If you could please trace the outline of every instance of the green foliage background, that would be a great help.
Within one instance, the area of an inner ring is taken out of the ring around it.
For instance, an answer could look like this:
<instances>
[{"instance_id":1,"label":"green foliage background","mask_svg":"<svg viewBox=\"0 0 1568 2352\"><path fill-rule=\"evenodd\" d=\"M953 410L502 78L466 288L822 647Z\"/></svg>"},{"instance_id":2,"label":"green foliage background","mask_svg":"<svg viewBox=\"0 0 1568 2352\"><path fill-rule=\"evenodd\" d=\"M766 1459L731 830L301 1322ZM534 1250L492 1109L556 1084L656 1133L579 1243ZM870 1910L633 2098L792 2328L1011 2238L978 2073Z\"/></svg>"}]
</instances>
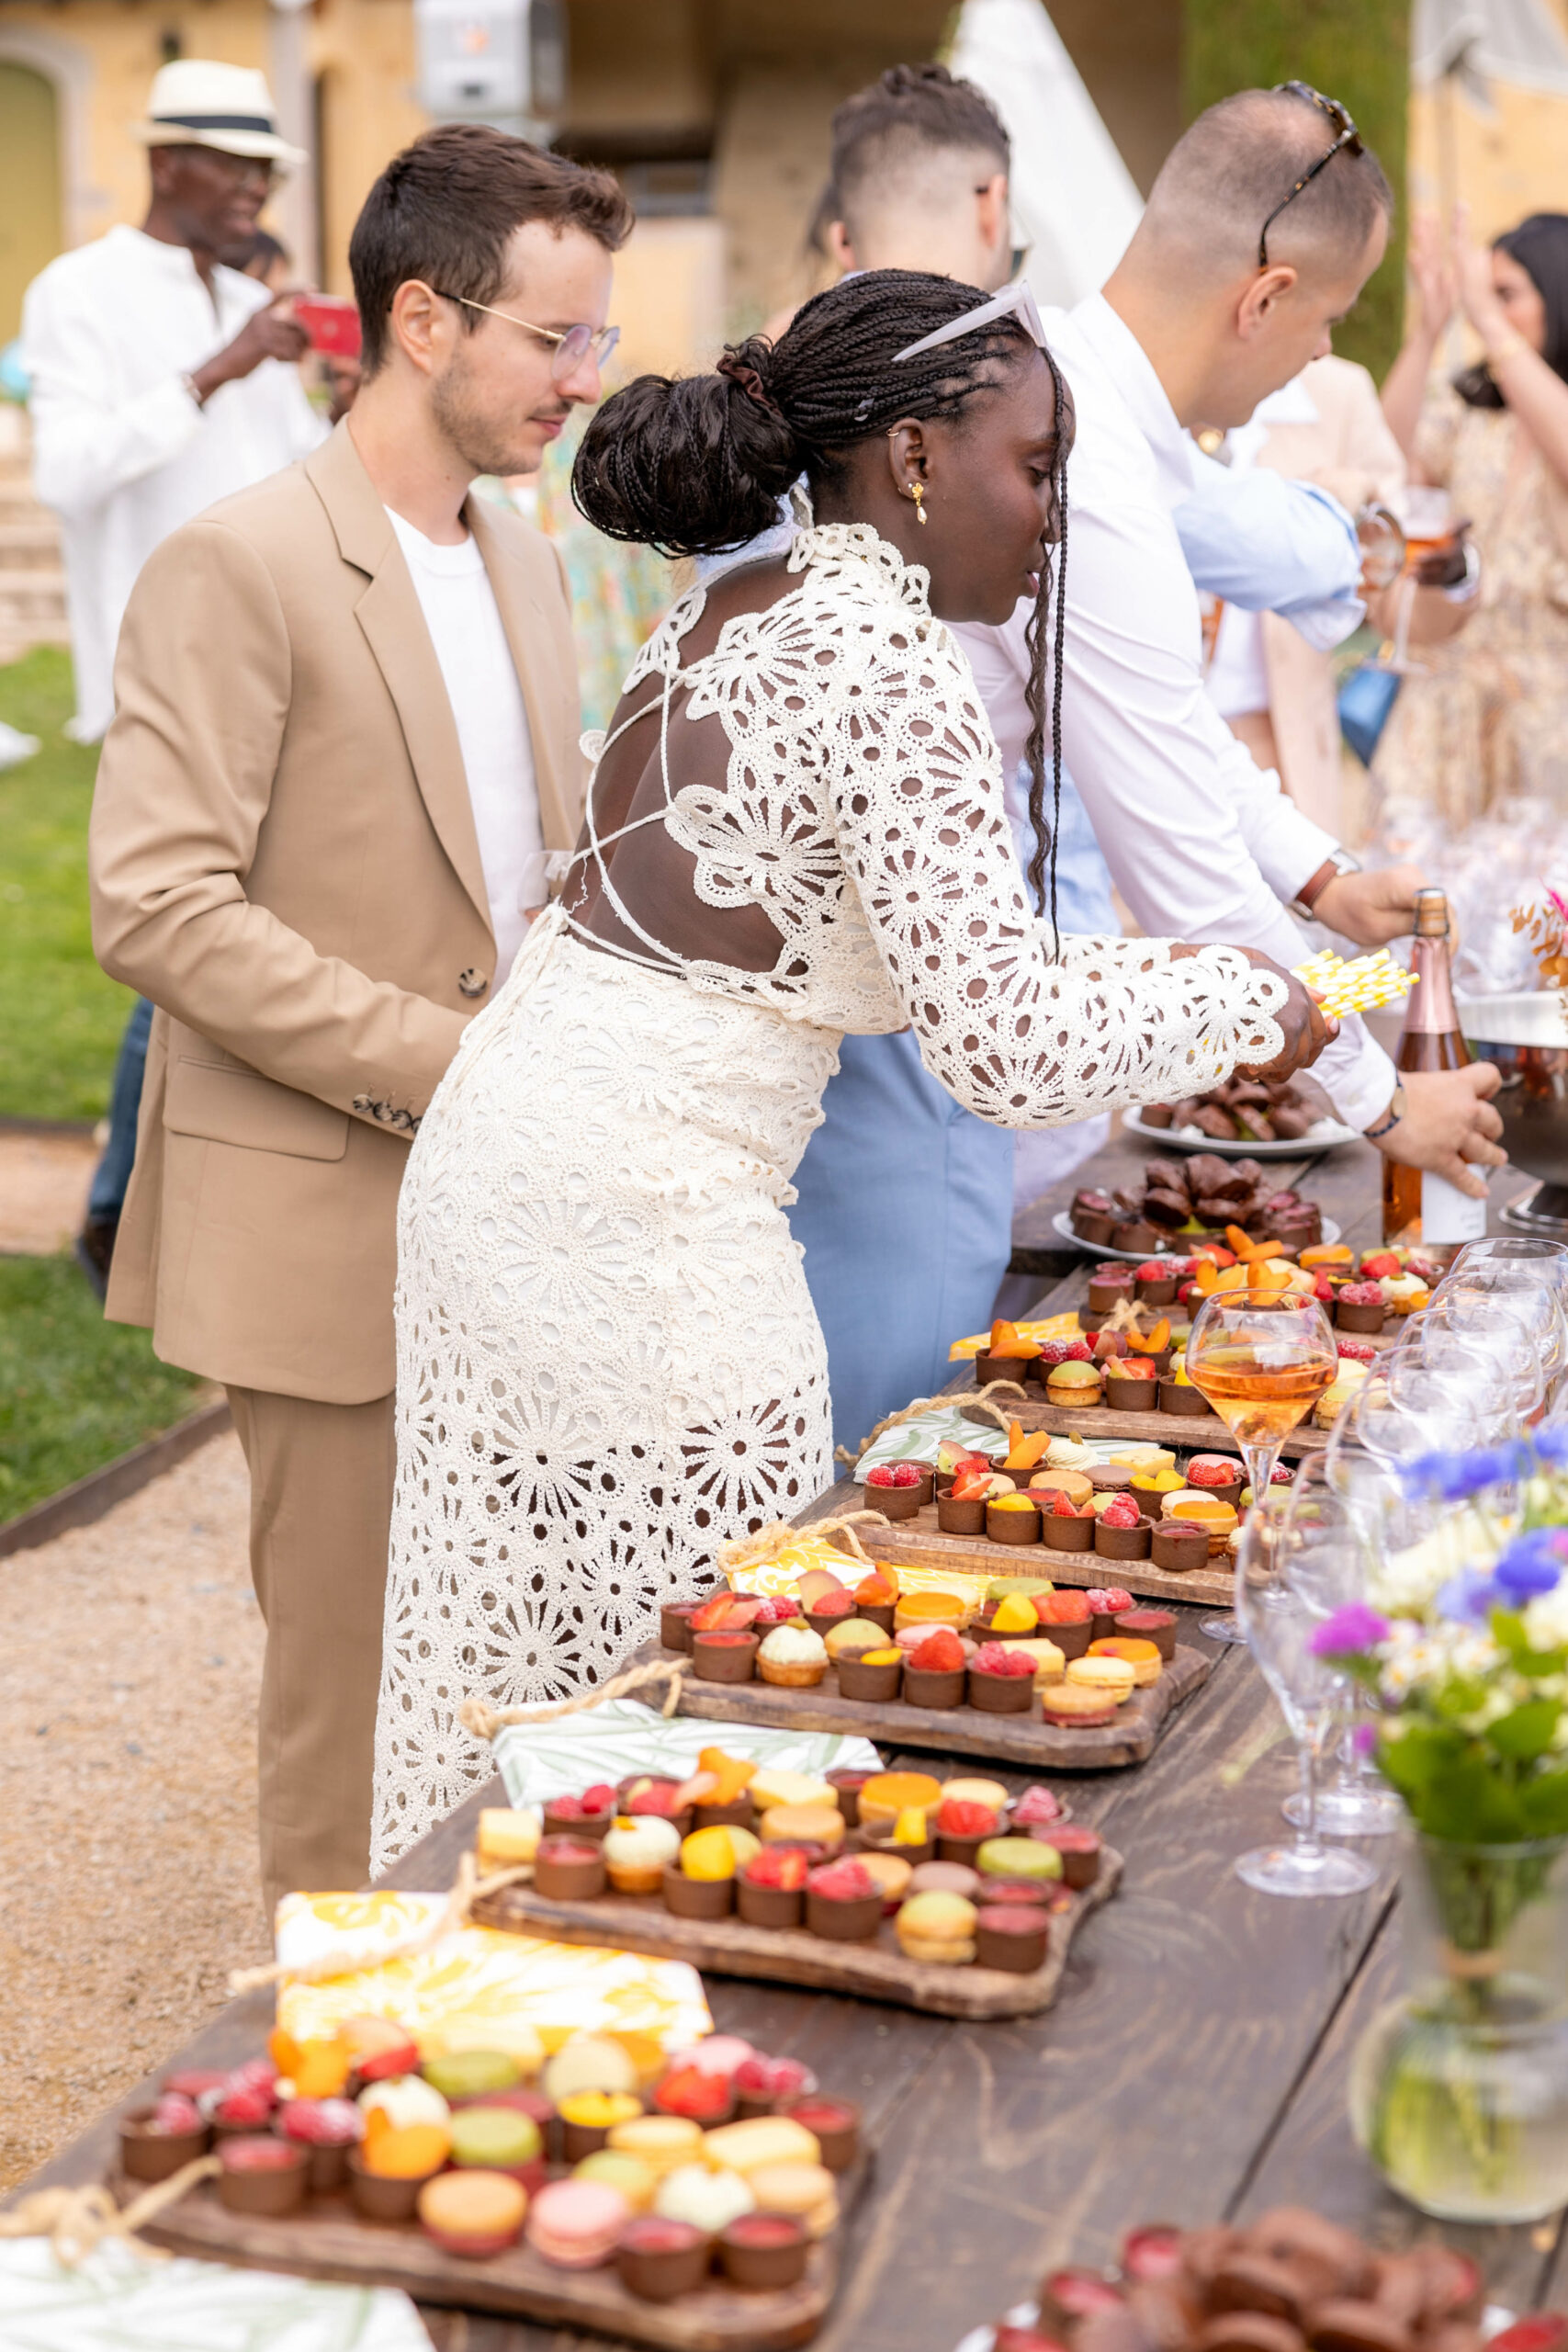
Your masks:
<instances>
[{"instance_id":1,"label":"green foliage background","mask_svg":"<svg viewBox=\"0 0 1568 2352\"><path fill-rule=\"evenodd\" d=\"M1381 382L1399 347L1403 321L1409 35L1409 0L1183 0L1183 104L1187 120L1236 89L1301 79L1343 102L1378 156L1399 200L1387 255L1334 341L1337 352L1366 366Z\"/></svg>"}]
</instances>

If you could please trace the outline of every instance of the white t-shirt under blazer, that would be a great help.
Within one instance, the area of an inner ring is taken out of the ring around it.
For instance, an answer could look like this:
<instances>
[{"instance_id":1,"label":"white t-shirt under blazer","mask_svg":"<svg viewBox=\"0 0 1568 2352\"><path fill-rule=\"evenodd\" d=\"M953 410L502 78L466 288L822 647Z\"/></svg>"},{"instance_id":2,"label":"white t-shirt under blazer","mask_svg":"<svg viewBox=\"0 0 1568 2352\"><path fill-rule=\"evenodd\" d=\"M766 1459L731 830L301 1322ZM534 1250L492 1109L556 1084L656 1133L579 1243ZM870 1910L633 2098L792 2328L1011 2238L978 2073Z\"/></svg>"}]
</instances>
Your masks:
<instances>
[{"instance_id":1,"label":"white t-shirt under blazer","mask_svg":"<svg viewBox=\"0 0 1568 2352\"><path fill-rule=\"evenodd\" d=\"M389 508L389 516L405 556L440 667L455 718L473 814L497 952L493 997L506 978L528 926L528 916L547 902L547 869L529 725L517 673L482 556L471 534L457 545L437 545Z\"/></svg>"}]
</instances>

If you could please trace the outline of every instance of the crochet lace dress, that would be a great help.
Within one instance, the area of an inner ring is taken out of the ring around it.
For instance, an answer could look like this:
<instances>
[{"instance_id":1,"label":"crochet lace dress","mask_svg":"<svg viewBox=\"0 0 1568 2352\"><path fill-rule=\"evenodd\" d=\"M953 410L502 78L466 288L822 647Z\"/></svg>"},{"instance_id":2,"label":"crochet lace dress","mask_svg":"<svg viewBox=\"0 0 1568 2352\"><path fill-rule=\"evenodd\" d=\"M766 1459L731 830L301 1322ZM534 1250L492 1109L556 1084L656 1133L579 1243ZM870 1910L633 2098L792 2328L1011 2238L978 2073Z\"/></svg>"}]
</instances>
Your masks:
<instances>
[{"instance_id":1,"label":"crochet lace dress","mask_svg":"<svg viewBox=\"0 0 1568 2352\"><path fill-rule=\"evenodd\" d=\"M801 1509L832 1479L825 1351L784 1208L842 1035L914 1026L926 1064L966 1108L1007 1127L1049 1126L1132 1102L1188 1096L1280 1051L1282 982L1221 945L1173 962L1160 941L1051 940L1028 903L1006 816L998 755L963 652L928 607L928 577L863 525L801 529L787 560L800 580L769 608L728 619L711 654L682 667L681 645L703 610L703 589L682 600L641 652L626 683L662 682L617 732L657 718L664 783L655 820L694 861L696 897L712 909L764 908L784 944L770 971L682 958L632 919L613 888L591 797L586 855L637 950L587 944L558 904L536 922L499 997L469 1027L414 1141L399 1205L398 1459L378 1731L372 1865L378 1871L491 1771L489 1756L455 1720L467 1692L499 1705L558 1699L605 1679L656 1627L660 1599L701 1587L720 1543ZM678 696L689 719L717 716L729 746L724 786L671 784L667 730Z\"/></svg>"}]
</instances>

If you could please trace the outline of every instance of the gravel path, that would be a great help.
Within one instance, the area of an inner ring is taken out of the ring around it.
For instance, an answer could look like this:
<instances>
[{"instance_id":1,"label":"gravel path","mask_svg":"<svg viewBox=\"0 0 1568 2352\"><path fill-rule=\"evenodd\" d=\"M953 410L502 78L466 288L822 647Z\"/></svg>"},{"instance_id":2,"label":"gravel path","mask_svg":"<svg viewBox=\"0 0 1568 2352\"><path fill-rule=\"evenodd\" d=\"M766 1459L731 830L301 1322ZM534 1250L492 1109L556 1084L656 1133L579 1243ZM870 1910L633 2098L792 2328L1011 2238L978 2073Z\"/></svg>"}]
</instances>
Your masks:
<instances>
[{"instance_id":1,"label":"gravel path","mask_svg":"<svg viewBox=\"0 0 1568 2352\"><path fill-rule=\"evenodd\" d=\"M246 1552L247 1481L237 1440L224 1436L90 1526L0 1563L0 2191L27 2175L223 2005L227 1970L270 1956L260 1900L254 1823L254 1718L264 1632L250 1588Z\"/></svg>"},{"instance_id":2,"label":"gravel path","mask_svg":"<svg viewBox=\"0 0 1568 2352\"><path fill-rule=\"evenodd\" d=\"M100 1153L92 1136L35 1136L0 1131L0 1252L36 1255L53 1254L70 1247L83 1221L92 1173Z\"/></svg>"}]
</instances>

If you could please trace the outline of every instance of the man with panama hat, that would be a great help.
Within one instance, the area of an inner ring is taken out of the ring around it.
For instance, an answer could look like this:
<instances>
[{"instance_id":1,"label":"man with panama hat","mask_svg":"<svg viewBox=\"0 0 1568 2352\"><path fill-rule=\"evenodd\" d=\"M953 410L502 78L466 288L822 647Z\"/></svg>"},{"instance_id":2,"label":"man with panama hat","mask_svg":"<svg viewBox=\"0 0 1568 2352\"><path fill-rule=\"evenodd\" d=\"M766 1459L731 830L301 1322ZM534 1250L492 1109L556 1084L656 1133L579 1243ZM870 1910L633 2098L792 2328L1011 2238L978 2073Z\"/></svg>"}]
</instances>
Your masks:
<instances>
[{"instance_id":1,"label":"man with panama hat","mask_svg":"<svg viewBox=\"0 0 1568 2352\"><path fill-rule=\"evenodd\" d=\"M307 334L263 285L220 265L217 254L253 231L276 177L303 159L279 134L265 75L254 70L195 58L165 64L153 78L146 115L129 133L149 150L150 205L141 228L118 224L99 240L56 258L28 288L22 317L38 496L61 517L78 708L70 731L80 741L98 741L113 715L112 662L123 609L143 561L168 534L210 505L310 454L328 431L307 401L295 365L307 350Z\"/></svg>"}]
</instances>

